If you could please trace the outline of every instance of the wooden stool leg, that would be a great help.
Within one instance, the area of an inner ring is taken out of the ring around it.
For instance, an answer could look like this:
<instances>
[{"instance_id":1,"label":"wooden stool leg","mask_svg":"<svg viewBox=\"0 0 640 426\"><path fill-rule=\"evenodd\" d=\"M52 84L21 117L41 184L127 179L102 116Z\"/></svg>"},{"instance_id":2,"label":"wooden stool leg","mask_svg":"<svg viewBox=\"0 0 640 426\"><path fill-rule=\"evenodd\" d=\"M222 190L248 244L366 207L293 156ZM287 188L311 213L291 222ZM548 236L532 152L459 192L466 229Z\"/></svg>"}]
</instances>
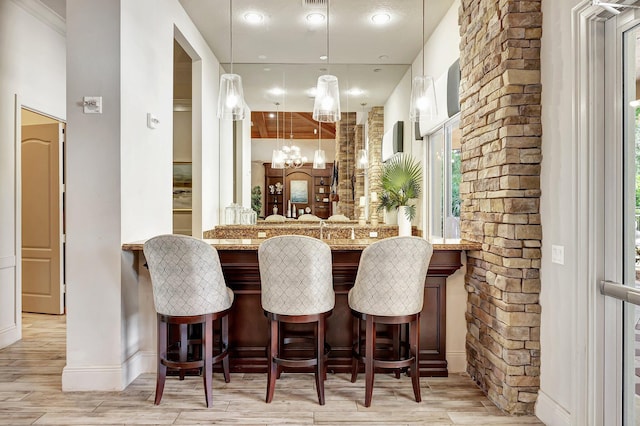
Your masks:
<instances>
[{"instance_id":1,"label":"wooden stool leg","mask_svg":"<svg viewBox=\"0 0 640 426\"><path fill-rule=\"evenodd\" d=\"M360 347L360 318L354 318L352 315L353 332L352 359L351 382L355 383L357 379L359 364L359 358L361 354Z\"/></svg>"},{"instance_id":2,"label":"wooden stool leg","mask_svg":"<svg viewBox=\"0 0 640 426\"><path fill-rule=\"evenodd\" d=\"M275 388L275 383L278 372L278 366L274 359L274 358L279 357L278 349L279 345L279 322L269 318L270 326L270 343L268 357L268 377L266 401L268 403L272 402Z\"/></svg>"},{"instance_id":3,"label":"wooden stool leg","mask_svg":"<svg viewBox=\"0 0 640 426\"><path fill-rule=\"evenodd\" d=\"M324 352L325 330L325 318L321 317L315 325L316 343L316 351L317 361L315 377L319 402L320 405L325 405L324 390L324 383L326 370L326 365L324 361Z\"/></svg>"},{"instance_id":4,"label":"wooden stool leg","mask_svg":"<svg viewBox=\"0 0 640 426\"><path fill-rule=\"evenodd\" d=\"M158 314L157 325L157 373L155 399L154 404L159 405L162 397L166 378L167 367L162 363L162 359L166 357L167 345L167 323L161 320Z\"/></svg>"},{"instance_id":5,"label":"wooden stool leg","mask_svg":"<svg viewBox=\"0 0 640 426\"><path fill-rule=\"evenodd\" d=\"M397 360L401 360L401 347L400 342L401 338L400 334L401 328L401 324L391 325L392 329L392 337L393 353ZM395 369L395 375L396 379L400 379L401 373L401 369Z\"/></svg>"},{"instance_id":6,"label":"wooden stool leg","mask_svg":"<svg viewBox=\"0 0 640 426\"><path fill-rule=\"evenodd\" d=\"M421 397L419 379L420 375L419 368L419 322L419 315L417 315L411 323L410 326L410 340L411 354L414 358L413 366L411 366L411 374L414 393L415 398L417 402L421 402Z\"/></svg>"},{"instance_id":7,"label":"wooden stool leg","mask_svg":"<svg viewBox=\"0 0 640 426\"><path fill-rule=\"evenodd\" d=\"M365 389L365 407L369 407L371 404L374 379L374 364L376 341L376 328L372 315L367 315L366 324L366 334L365 363L365 374L366 378Z\"/></svg>"},{"instance_id":8,"label":"wooden stool leg","mask_svg":"<svg viewBox=\"0 0 640 426\"><path fill-rule=\"evenodd\" d=\"M279 321L278 322L278 352L278 356L284 358L283 345L283 340L286 332L284 324ZM283 369L283 367L279 364L277 364L277 374L276 379L280 379Z\"/></svg>"},{"instance_id":9,"label":"wooden stool leg","mask_svg":"<svg viewBox=\"0 0 640 426\"><path fill-rule=\"evenodd\" d=\"M203 380L204 384L206 405L208 408L212 406L212 381L213 367L212 363L213 349L213 324L212 315L208 314L205 318L203 329L203 334L202 339L204 348L203 349L203 358L204 362L203 373Z\"/></svg>"},{"instance_id":10,"label":"wooden stool leg","mask_svg":"<svg viewBox=\"0 0 640 426\"><path fill-rule=\"evenodd\" d=\"M228 351L229 346L228 319L228 315L226 315L221 318L221 351ZM227 354L222 360L223 373L224 377L225 383L230 383L229 360L228 352Z\"/></svg>"},{"instance_id":11,"label":"wooden stool leg","mask_svg":"<svg viewBox=\"0 0 640 426\"><path fill-rule=\"evenodd\" d=\"M188 324L180 324L179 327L180 340L179 359L180 362L187 362L188 340ZM179 372L179 376L180 380L184 380L186 370L182 369Z\"/></svg>"}]
</instances>

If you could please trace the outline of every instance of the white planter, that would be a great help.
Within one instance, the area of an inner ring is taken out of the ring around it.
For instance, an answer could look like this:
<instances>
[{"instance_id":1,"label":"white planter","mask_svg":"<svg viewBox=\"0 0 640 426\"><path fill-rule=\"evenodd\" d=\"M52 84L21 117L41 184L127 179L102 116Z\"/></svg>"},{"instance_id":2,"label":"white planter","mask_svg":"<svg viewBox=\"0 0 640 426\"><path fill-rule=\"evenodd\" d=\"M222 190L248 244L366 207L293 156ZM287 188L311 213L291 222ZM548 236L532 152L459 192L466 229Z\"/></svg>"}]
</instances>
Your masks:
<instances>
[{"instance_id":1,"label":"white planter","mask_svg":"<svg viewBox=\"0 0 640 426\"><path fill-rule=\"evenodd\" d=\"M407 216L405 210L409 207L405 206L400 206L397 213L398 233L399 236L411 236L411 221Z\"/></svg>"}]
</instances>

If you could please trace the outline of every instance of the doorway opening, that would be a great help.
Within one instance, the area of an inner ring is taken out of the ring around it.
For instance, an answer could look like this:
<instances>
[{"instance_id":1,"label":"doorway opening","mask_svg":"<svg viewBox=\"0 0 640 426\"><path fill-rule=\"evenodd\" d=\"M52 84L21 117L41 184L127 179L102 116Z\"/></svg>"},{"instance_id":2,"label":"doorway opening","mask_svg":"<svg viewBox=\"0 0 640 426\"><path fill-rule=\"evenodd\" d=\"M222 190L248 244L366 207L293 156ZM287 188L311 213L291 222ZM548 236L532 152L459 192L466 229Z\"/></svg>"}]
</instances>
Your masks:
<instances>
[{"instance_id":1,"label":"doorway opening","mask_svg":"<svg viewBox=\"0 0 640 426\"><path fill-rule=\"evenodd\" d=\"M20 181L21 195L21 240L22 312L65 314L65 256L64 185L65 181L64 146L65 123L46 115L21 107L21 143L20 147L21 169Z\"/></svg>"}]
</instances>

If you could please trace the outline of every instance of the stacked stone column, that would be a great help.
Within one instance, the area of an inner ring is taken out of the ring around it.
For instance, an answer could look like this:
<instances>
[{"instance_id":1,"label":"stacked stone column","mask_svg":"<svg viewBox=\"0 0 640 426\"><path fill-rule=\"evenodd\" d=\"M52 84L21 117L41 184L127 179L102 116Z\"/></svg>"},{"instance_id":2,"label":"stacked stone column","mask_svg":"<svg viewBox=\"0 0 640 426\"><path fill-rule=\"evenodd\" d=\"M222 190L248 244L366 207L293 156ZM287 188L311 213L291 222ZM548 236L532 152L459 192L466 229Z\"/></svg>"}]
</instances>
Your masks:
<instances>
[{"instance_id":1,"label":"stacked stone column","mask_svg":"<svg viewBox=\"0 0 640 426\"><path fill-rule=\"evenodd\" d=\"M369 184L369 192L377 192L379 197L381 193L380 179L382 166L382 140L384 132L384 107L380 106L375 106L369 111L367 119L368 135L368 144L369 166L368 172ZM369 216L370 218L374 209L377 209L377 205L370 203ZM382 222L382 213L379 212L380 222Z\"/></svg>"},{"instance_id":2,"label":"stacked stone column","mask_svg":"<svg viewBox=\"0 0 640 426\"><path fill-rule=\"evenodd\" d=\"M352 113L343 113L340 121L336 125L336 149L335 160L338 165L338 194L339 198L338 209L334 214L342 214L353 219L358 219L354 208L354 192L353 187L355 183L355 153L354 128L356 124L356 115L353 111Z\"/></svg>"},{"instance_id":3,"label":"stacked stone column","mask_svg":"<svg viewBox=\"0 0 640 426\"><path fill-rule=\"evenodd\" d=\"M461 42L461 89L462 167L463 179L460 190L463 201L461 216L461 232L464 239L482 243L482 250L468 253L466 286L469 291L466 318L468 327L467 340L468 372L498 407L512 414L533 413L539 387L540 357L540 280L539 275L542 233L539 210L540 191L541 127L540 45L542 18L540 0L462 0L459 15Z\"/></svg>"}]
</instances>

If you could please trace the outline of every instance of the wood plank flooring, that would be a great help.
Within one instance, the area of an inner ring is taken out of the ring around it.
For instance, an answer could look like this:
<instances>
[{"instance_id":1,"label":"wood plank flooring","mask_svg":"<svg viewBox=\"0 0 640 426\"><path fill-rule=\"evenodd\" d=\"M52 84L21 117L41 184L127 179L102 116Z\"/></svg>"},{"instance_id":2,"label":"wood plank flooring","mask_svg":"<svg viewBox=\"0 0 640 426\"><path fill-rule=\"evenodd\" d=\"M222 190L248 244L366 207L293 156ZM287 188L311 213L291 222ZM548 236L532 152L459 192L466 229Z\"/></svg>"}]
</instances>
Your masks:
<instances>
[{"instance_id":1,"label":"wood plank flooring","mask_svg":"<svg viewBox=\"0 0 640 426\"><path fill-rule=\"evenodd\" d=\"M154 406L155 374L141 375L122 392L61 392L61 373L65 363L66 325L64 316L23 314L23 340L0 351L0 425L96 425L163 424L183 425L198 424L223 425L420 425L542 425L535 416L517 417L505 415L488 400L467 375L453 374L447 378L421 378L422 403L415 403L409 377L397 380L390 375L376 374L372 406L364 408L364 374L352 385L347 374L329 374L325 387L326 406L318 405L312 374L283 374L276 384L274 402L265 404L266 374L231 374L231 383L225 384L220 374L214 374L213 408L206 409L201 377L188 377L182 382L175 377L168 377L161 406Z\"/></svg>"}]
</instances>

